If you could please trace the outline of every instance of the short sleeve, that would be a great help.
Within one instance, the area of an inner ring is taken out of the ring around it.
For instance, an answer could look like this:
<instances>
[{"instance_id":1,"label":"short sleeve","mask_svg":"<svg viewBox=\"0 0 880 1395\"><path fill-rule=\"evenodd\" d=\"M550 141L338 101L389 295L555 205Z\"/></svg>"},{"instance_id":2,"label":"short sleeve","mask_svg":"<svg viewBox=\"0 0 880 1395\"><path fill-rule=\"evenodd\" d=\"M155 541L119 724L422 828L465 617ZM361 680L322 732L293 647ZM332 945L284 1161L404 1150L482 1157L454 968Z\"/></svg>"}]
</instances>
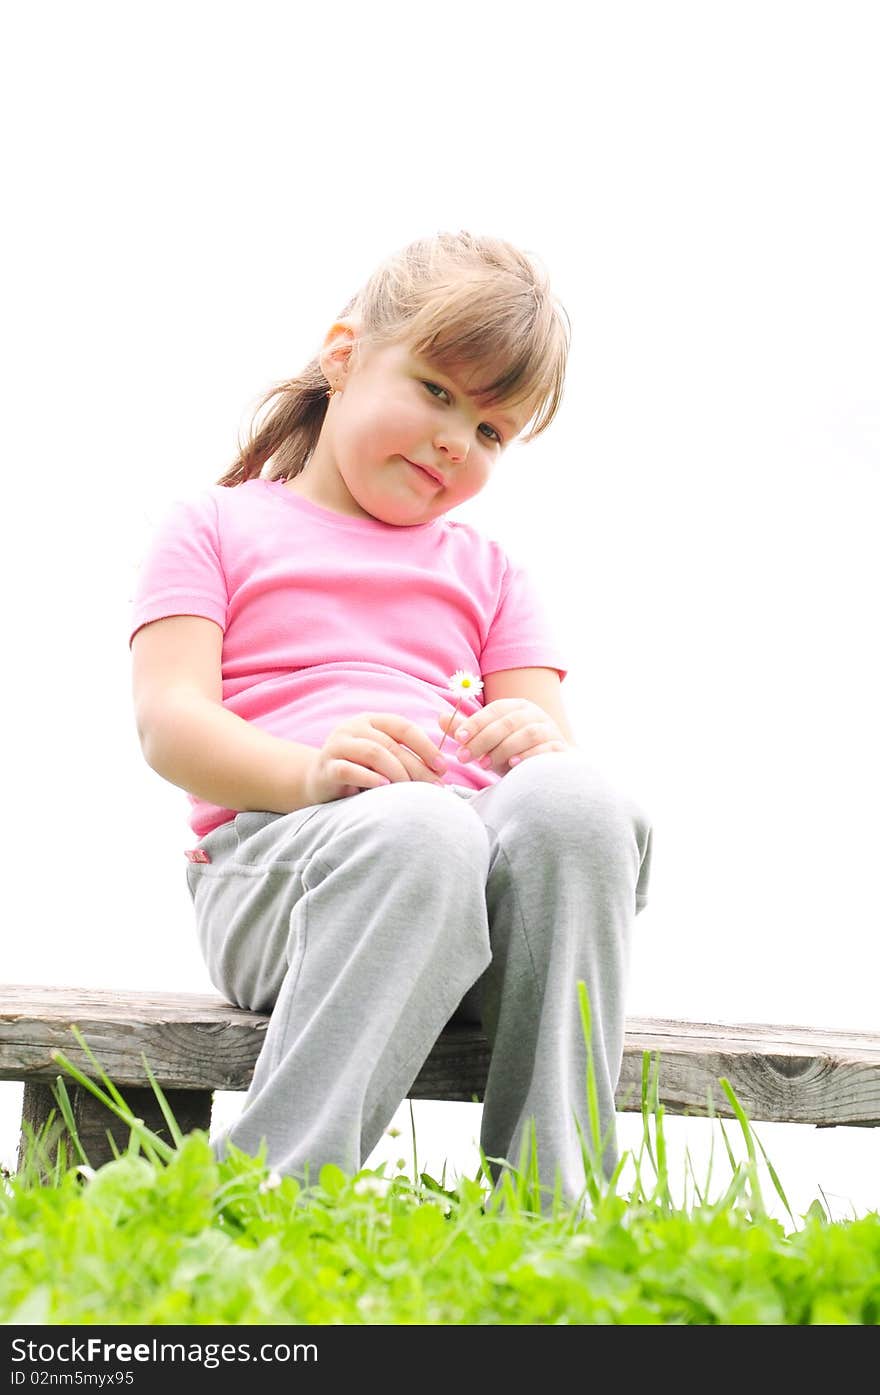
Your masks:
<instances>
[{"instance_id":1,"label":"short sleeve","mask_svg":"<svg viewBox=\"0 0 880 1395\"><path fill-rule=\"evenodd\" d=\"M556 669L561 681L566 676L567 668L542 599L528 570L521 565L509 561L501 598L481 654L480 671L484 674L513 668L530 667L544 667Z\"/></svg>"},{"instance_id":2,"label":"short sleeve","mask_svg":"<svg viewBox=\"0 0 880 1395\"><path fill-rule=\"evenodd\" d=\"M228 596L226 579L221 561L216 503L208 492L194 499L178 502L171 508L157 529L141 563L130 611L129 644L142 626L153 621L175 615L193 615L213 620L225 631L227 620Z\"/></svg>"}]
</instances>

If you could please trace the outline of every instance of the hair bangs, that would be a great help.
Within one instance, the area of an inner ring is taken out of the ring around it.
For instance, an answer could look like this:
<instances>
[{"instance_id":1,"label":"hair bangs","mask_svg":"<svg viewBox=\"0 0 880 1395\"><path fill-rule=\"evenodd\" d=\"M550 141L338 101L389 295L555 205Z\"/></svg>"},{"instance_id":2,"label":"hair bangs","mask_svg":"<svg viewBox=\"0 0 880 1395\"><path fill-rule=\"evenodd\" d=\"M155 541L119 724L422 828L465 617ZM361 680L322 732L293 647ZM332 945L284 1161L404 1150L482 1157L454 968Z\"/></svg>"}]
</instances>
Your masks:
<instances>
[{"instance_id":1,"label":"hair bangs","mask_svg":"<svg viewBox=\"0 0 880 1395\"><path fill-rule=\"evenodd\" d=\"M534 427L523 440L531 440L549 425L561 402L569 338L556 310L531 286L523 286L521 281L504 293L496 274L435 286L399 335L415 354L430 361L453 377L466 376L468 390L482 406L512 408L528 403L529 411L523 427L534 420Z\"/></svg>"}]
</instances>

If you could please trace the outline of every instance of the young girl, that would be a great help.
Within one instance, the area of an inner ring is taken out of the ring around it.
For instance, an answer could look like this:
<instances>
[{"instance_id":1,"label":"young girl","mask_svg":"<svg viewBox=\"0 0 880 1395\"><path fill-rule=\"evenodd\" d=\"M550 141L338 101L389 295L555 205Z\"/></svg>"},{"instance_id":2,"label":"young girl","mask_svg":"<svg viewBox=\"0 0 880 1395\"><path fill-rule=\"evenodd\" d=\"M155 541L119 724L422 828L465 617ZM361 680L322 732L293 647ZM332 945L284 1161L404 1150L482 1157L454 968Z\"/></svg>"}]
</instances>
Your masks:
<instances>
[{"instance_id":1,"label":"young girl","mask_svg":"<svg viewBox=\"0 0 880 1395\"><path fill-rule=\"evenodd\" d=\"M212 982L231 1003L272 1014L243 1111L221 1140L255 1154L264 1140L270 1167L312 1179L326 1161L354 1173L373 1150L444 1026L452 1017L482 1022L492 1049L480 1142L487 1155L516 1162L534 1120L542 1185L575 1202L585 1183L578 1125L588 1140L584 1046L576 983L588 989L606 1174L616 1165L614 1096L623 1048L625 987L633 919L646 901L650 832L642 812L607 785L578 750L559 693L565 667L526 572L479 531L446 515L483 489L513 439L531 440L550 425L560 402L568 348L567 318L533 259L503 240L460 233L419 240L386 260L331 324L316 358L262 400L273 407L219 483L171 510L143 563L131 621L137 726L146 760L160 775L188 792L198 846L186 854L199 941ZM449 683L458 670L474 676L459 702Z\"/></svg>"}]
</instances>

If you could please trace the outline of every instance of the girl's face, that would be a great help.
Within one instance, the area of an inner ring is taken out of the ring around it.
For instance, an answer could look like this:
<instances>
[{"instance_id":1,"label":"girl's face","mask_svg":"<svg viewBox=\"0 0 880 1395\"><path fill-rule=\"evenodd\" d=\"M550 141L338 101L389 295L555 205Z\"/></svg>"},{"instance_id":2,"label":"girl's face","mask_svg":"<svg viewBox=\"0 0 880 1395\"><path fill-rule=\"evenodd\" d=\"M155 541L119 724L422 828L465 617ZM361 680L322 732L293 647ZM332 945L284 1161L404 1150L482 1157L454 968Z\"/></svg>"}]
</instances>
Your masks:
<instances>
[{"instance_id":1,"label":"girl's face","mask_svg":"<svg viewBox=\"0 0 880 1395\"><path fill-rule=\"evenodd\" d=\"M426 523L473 497L484 487L505 447L522 430L529 417L524 407L481 410L468 392L468 384L460 374L454 378L414 355L406 345L359 345L357 354L350 351L355 335L350 335L347 355L326 351L321 361L331 385L339 389L330 400L319 442L304 471L288 483L290 488L335 511L406 527Z\"/></svg>"}]
</instances>

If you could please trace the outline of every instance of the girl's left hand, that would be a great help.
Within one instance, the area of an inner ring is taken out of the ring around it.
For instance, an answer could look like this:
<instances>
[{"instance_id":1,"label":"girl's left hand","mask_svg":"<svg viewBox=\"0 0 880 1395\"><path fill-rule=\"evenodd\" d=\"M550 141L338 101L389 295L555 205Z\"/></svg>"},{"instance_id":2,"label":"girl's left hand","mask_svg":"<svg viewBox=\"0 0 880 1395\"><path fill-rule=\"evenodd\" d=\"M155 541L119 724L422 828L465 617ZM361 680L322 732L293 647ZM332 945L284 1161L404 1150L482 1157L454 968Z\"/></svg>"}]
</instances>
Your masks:
<instances>
[{"instance_id":1,"label":"girl's left hand","mask_svg":"<svg viewBox=\"0 0 880 1395\"><path fill-rule=\"evenodd\" d=\"M448 735L456 740L459 748L452 753L462 763L472 760L485 769L492 769L503 776L513 765L541 753L571 749L555 721L535 703L525 699L505 698L489 703L474 714L464 718L460 713L439 718L439 724Z\"/></svg>"}]
</instances>

